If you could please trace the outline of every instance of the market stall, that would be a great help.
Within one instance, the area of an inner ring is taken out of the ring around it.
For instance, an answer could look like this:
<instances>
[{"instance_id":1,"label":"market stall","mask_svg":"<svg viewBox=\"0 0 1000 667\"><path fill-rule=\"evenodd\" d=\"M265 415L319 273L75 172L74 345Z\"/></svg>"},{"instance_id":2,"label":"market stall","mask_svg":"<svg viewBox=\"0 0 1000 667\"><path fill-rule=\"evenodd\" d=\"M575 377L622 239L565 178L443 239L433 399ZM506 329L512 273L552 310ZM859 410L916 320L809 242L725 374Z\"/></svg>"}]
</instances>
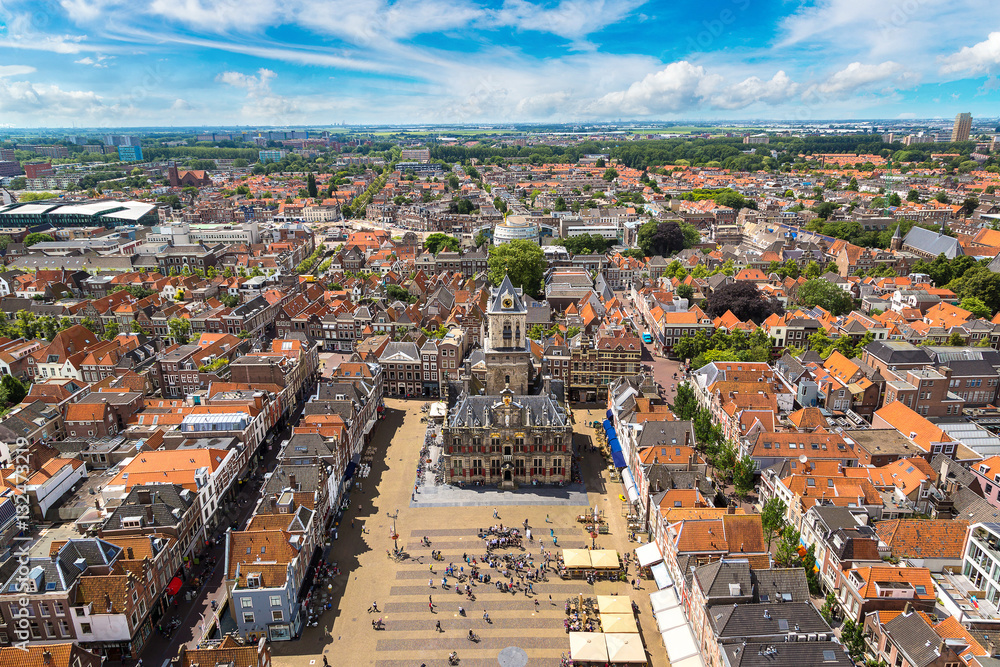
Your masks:
<instances>
[{"instance_id":1,"label":"market stall","mask_svg":"<svg viewBox=\"0 0 1000 667\"><path fill-rule=\"evenodd\" d=\"M689 625L685 624L668 631L662 634L664 644L667 650L668 658L671 665L676 665L681 661L700 654L698 646L691 629Z\"/></svg>"},{"instance_id":2,"label":"market stall","mask_svg":"<svg viewBox=\"0 0 1000 667\"><path fill-rule=\"evenodd\" d=\"M605 596L597 595L597 602L598 610L600 614L632 614L633 612L630 598L626 596Z\"/></svg>"},{"instance_id":3,"label":"market stall","mask_svg":"<svg viewBox=\"0 0 1000 667\"><path fill-rule=\"evenodd\" d=\"M608 660L607 644L603 633L569 632L570 646L570 657L574 664L583 663L595 663L606 664Z\"/></svg>"},{"instance_id":4,"label":"market stall","mask_svg":"<svg viewBox=\"0 0 1000 667\"><path fill-rule=\"evenodd\" d=\"M650 601L654 615L658 615L665 610L680 606L680 602L674 588L668 588L650 594Z\"/></svg>"},{"instance_id":5,"label":"market stall","mask_svg":"<svg viewBox=\"0 0 1000 667\"><path fill-rule=\"evenodd\" d=\"M664 561L658 545L654 542L650 542L635 549L635 554L640 567L649 567L655 564Z\"/></svg>"},{"instance_id":6,"label":"market stall","mask_svg":"<svg viewBox=\"0 0 1000 667\"><path fill-rule=\"evenodd\" d=\"M600 614L600 620L602 628L605 633L636 633L639 631L636 623L634 614L629 613L627 614Z\"/></svg>"},{"instance_id":7,"label":"market stall","mask_svg":"<svg viewBox=\"0 0 1000 667\"><path fill-rule=\"evenodd\" d=\"M645 650L639 633L606 633L604 635L607 647L608 660L615 664L643 664L647 663Z\"/></svg>"},{"instance_id":8,"label":"market stall","mask_svg":"<svg viewBox=\"0 0 1000 667\"><path fill-rule=\"evenodd\" d=\"M589 550L591 567L596 570L608 570L617 569L621 567L617 551L612 550Z\"/></svg>"}]
</instances>

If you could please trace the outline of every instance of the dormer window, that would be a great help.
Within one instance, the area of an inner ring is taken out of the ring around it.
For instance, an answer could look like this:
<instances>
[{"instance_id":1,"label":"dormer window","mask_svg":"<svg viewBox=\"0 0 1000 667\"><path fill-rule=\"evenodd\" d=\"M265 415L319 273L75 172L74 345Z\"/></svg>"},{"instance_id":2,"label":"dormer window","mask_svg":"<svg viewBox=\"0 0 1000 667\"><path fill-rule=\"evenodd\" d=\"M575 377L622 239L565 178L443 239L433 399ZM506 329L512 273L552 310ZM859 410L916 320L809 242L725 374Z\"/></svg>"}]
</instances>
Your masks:
<instances>
[{"instance_id":1,"label":"dormer window","mask_svg":"<svg viewBox=\"0 0 1000 667\"><path fill-rule=\"evenodd\" d=\"M260 588L261 584L260 573L253 573L248 575L246 580L247 584L247 588Z\"/></svg>"}]
</instances>

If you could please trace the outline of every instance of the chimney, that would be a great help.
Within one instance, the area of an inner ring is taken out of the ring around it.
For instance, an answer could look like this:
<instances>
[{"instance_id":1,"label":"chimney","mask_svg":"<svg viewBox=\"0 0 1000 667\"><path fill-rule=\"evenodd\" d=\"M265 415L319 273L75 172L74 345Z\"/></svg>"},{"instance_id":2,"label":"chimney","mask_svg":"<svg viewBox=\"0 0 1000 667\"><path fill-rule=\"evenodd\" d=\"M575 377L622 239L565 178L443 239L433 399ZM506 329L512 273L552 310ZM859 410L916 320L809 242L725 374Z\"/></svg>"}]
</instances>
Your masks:
<instances>
[{"instance_id":1,"label":"chimney","mask_svg":"<svg viewBox=\"0 0 1000 667\"><path fill-rule=\"evenodd\" d=\"M695 454L693 453L689 455L689 456L686 468L686 471L690 472L693 468L695 459Z\"/></svg>"},{"instance_id":2,"label":"chimney","mask_svg":"<svg viewBox=\"0 0 1000 667\"><path fill-rule=\"evenodd\" d=\"M729 515L735 514L735 509L736 509L735 505L731 504L727 505L727 514L731 514Z\"/></svg>"},{"instance_id":3,"label":"chimney","mask_svg":"<svg viewBox=\"0 0 1000 667\"><path fill-rule=\"evenodd\" d=\"M911 610L911 602L907 601L904 606L904 608L902 613L904 616L909 615L909 614Z\"/></svg>"},{"instance_id":4,"label":"chimney","mask_svg":"<svg viewBox=\"0 0 1000 667\"><path fill-rule=\"evenodd\" d=\"M292 475L289 475L289 483L290 487L293 492L297 491L296 481L296 477L294 474L290 474Z\"/></svg>"},{"instance_id":5,"label":"chimney","mask_svg":"<svg viewBox=\"0 0 1000 667\"><path fill-rule=\"evenodd\" d=\"M146 516L147 522L152 526L154 522L154 518L153 509L151 505L145 507L146 512Z\"/></svg>"},{"instance_id":6,"label":"chimney","mask_svg":"<svg viewBox=\"0 0 1000 667\"><path fill-rule=\"evenodd\" d=\"M130 545L126 550L127 555L127 559L132 560L134 560L134 554L133 549Z\"/></svg>"},{"instance_id":7,"label":"chimney","mask_svg":"<svg viewBox=\"0 0 1000 667\"><path fill-rule=\"evenodd\" d=\"M45 664L51 664L52 660L52 656L51 652L47 649L43 651L43 660Z\"/></svg>"},{"instance_id":8,"label":"chimney","mask_svg":"<svg viewBox=\"0 0 1000 667\"><path fill-rule=\"evenodd\" d=\"M684 445L686 446L690 446L690 442L691 438L690 439L691 432L690 434L691 429L689 428L685 430L684 437Z\"/></svg>"}]
</instances>

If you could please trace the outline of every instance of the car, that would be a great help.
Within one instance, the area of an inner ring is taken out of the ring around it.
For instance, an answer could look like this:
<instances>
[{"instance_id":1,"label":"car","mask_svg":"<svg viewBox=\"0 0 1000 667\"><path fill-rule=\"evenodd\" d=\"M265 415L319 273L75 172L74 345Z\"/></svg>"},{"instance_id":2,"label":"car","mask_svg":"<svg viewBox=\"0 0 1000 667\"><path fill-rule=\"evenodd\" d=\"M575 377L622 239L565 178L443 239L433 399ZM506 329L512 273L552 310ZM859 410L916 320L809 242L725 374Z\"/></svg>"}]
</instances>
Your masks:
<instances>
[{"instance_id":1,"label":"car","mask_svg":"<svg viewBox=\"0 0 1000 667\"><path fill-rule=\"evenodd\" d=\"M651 334L647 333L643 333L642 336L642 340L644 343L651 344L653 341Z\"/></svg>"}]
</instances>

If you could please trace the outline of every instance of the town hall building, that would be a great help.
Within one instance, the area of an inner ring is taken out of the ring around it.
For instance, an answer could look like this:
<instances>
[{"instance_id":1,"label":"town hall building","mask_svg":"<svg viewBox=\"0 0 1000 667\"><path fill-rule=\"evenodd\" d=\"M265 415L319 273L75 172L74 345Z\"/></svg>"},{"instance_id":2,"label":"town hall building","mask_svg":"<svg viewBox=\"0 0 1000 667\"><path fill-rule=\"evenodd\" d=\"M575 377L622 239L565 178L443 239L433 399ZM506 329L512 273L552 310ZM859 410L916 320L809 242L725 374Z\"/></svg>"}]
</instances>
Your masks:
<instances>
[{"instance_id":1,"label":"town hall building","mask_svg":"<svg viewBox=\"0 0 1000 667\"><path fill-rule=\"evenodd\" d=\"M521 289L515 288L507 277L502 284L492 291L483 325L482 337L487 368L485 387L468 372L459 381L447 384L447 409L443 429L444 461L446 482L468 484L481 483L507 489L534 483L547 484L571 481L572 426L569 412L564 405L564 386L545 377L540 384L540 393L529 393L534 380L527 339L527 312Z\"/></svg>"}]
</instances>

